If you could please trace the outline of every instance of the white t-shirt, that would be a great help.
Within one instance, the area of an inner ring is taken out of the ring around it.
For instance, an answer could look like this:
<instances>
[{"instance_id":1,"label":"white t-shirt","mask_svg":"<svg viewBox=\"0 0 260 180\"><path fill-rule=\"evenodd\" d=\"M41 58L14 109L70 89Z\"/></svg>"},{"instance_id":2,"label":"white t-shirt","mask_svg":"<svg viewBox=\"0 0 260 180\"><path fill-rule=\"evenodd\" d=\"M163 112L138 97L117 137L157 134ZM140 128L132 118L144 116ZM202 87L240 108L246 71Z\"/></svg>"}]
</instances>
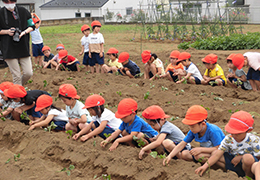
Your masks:
<instances>
[{"instance_id":1,"label":"white t-shirt","mask_svg":"<svg viewBox=\"0 0 260 180\"><path fill-rule=\"evenodd\" d=\"M84 35L81 39L80 41L82 46L84 46L84 52L89 52L89 36L87 37Z\"/></svg>"},{"instance_id":2,"label":"white t-shirt","mask_svg":"<svg viewBox=\"0 0 260 180\"><path fill-rule=\"evenodd\" d=\"M54 121L63 121L68 122L69 119L68 118L66 115L66 111L62 109L61 111L60 111L56 109L50 109L47 116L50 115L54 115L53 120Z\"/></svg>"},{"instance_id":3,"label":"white t-shirt","mask_svg":"<svg viewBox=\"0 0 260 180\"><path fill-rule=\"evenodd\" d=\"M2 105L2 109L4 110L8 108L12 102L13 101L5 101L5 100L1 98L0 101L0 102Z\"/></svg>"},{"instance_id":4,"label":"white t-shirt","mask_svg":"<svg viewBox=\"0 0 260 180\"><path fill-rule=\"evenodd\" d=\"M39 44L43 43L43 39L39 30L41 28L36 29L35 27L35 30L31 32L30 32L33 45L34 44Z\"/></svg>"},{"instance_id":5,"label":"white t-shirt","mask_svg":"<svg viewBox=\"0 0 260 180\"><path fill-rule=\"evenodd\" d=\"M112 129L117 130L122 122L121 119L117 119L115 116L115 114L111 111L105 108L100 118L97 116L92 116L92 121L97 121L100 125L102 121L108 121L107 125L111 127Z\"/></svg>"},{"instance_id":6,"label":"white t-shirt","mask_svg":"<svg viewBox=\"0 0 260 180\"><path fill-rule=\"evenodd\" d=\"M159 58L158 58L154 60L153 63L154 65L155 63L156 68L161 68L161 75L164 75L165 73L164 66L162 62Z\"/></svg>"},{"instance_id":7,"label":"white t-shirt","mask_svg":"<svg viewBox=\"0 0 260 180\"><path fill-rule=\"evenodd\" d=\"M247 133L245 139L241 142L238 143L230 134L225 136L226 137L222 140L221 144L218 149L229 153L233 155L243 155L247 153L248 154L252 154L256 157L259 157L260 159L260 141L259 143L260 138L257 136L250 133Z\"/></svg>"},{"instance_id":8,"label":"white t-shirt","mask_svg":"<svg viewBox=\"0 0 260 180\"><path fill-rule=\"evenodd\" d=\"M104 38L102 34L100 33L95 34L91 33L88 37L89 37L89 44L102 44L103 43L104 45Z\"/></svg>"},{"instance_id":9,"label":"white t-shirt","mask_svg":"<svg viewBox=\"0 0 260 180\"><path fill-rule=\"evenodd\" d=\"M76 103L75 105L71 110L70 106L66 106L66 114L68 118L72 119L77 118L81 118L82 115L86 114L87 118L88 123L89 122L93 120L92 119L88 111L86 110L88 109L82 109L84 106L85 105L81 102L77 100L76 99Z\"/></svg>"},{"instance_id":10,"label":"white t-shirt","mask_svg":"<svg viewBox=\"0 0 260 180\"><path fill-rule=\"evenodd\" d=\"M246 52L248 53L244 53L244 55L242 55L247 57L249 66L252 67L256 72L260 67L260 53L256 52Z\"/></svg>"},{"instance_id":11,"label":"white t-shirt","mask_svg":"<svg viewBox=\"0 0 260 180\"><path fill-rule=\"evenodd\" d=\"M194 65L191 61L191 63L187 69L186 65L184 68L187 73L191 73L191 76L196 77L200 80L202 80L202 76L200 72L196 66L197 65Z\"/></svg>"}]
</instances>

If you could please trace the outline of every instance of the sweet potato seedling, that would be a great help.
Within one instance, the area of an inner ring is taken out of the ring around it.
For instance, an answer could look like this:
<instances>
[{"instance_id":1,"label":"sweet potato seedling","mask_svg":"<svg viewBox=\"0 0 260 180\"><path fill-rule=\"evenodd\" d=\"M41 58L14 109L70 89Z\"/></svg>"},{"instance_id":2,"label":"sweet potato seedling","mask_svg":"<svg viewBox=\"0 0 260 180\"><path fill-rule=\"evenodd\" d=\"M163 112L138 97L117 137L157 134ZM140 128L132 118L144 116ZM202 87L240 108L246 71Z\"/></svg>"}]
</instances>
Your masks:
<instances>
[{"instance_id":1,"label":"sweet potato seedling","mask_svg":"<svg viewBox=\"0 0 260 180\"><path fill-rule=\"evenodd\" d=\"M211 168L209 164L208 159L206 162L208 165L208 169L206 171L207 175L208 173L208 178L210 178L210 170ZM198 161L201 162L206 158L204 156L200 158L199 157Z\"/></svg>"},{"instance_id":2,"label":"sweet potato seedling","mask_svg":"<svg viewBox=\"0 0 260 180\"><path fill-rule=\"evenodd\" d=\"M18 160L20 157L20 153L16 154L18 155L14 154L14 161L18 161Z\"/></svg>"},{"instance_id":3,"label":"sweet potato seedling","mask_svg":"<svg viewBox=\"0 0 260 180\"><path fill-rule=\"evenodd\" d=\"M170 119L170 121L173 121L179 119L179 117L177 116L172 116Z\"/></svg>"},{"instance_id":4,"label":"sweet potato seedling","mask_svg":"<svg viewBox=\"0 0 260 180\"><path fill-rule=\"evenodd\" d=\"M67 78L67 80L74 80L72 79L74 78L71 77Z\"/></svg>"},{"instance_id":5,"label":"sweet potato seedling","mask_svg":"<svg viewBox=\"0 0 260 180\"><path fill-rule=\"evenodd\" d=\"M50 132L51 130L56 128L58 126L52 121L50 125L46 128L44 128L44 130Z\"/></svg>"},{"instance_id":6,"label":"sweet potato seedling","mask_svg":"<svg viewBox=\"0 0 260 180\"><path fill-rule=\"evenodd\" d=\"M169 89L166 87L162 86L161 89L163 91L167 91Z\"/></svg>"},{"instance_id":7,"label":"sweet potato seedling","mask_svg":"<svg viewBox=\"0 0 260 180\"><path fill-rule=\"evenodd\" d=\"M219 84L215 81L211 81L208 83L212 86L214 86L214 84Z\"/></svg>"},{"instance_id":8,"label":"sweet potato seedling","mask_svg":"<svg viewBox=\"0 0 260 180\"><path fill-rule=\"evenodd\" d=\"M122 94L122 92L121 91L117 91L116 93L121 96Z\"/></svg>"},{"instance_id":9,"label":"sweet potato seedling","mask_svg":"<svg viewBox=\"0 0 260 180\"><path fill-rule=\"evenodd\" d=\"M218 97L214 97L214 100L224 101L222 98Z\"/></svg>"},{"instance_id":10,"label":"sweet potato seedling","mask_svg":"<svg viewBox=\"0 0 260 180\"><path fill-rule=\"evenodd\" d=\"M11 158L10 158L4 163L7 164L11 161Z\"/></svg>"},{"instance_id":11,"label":"sweet potato seedling","mask_svg":"<svg viewBox=\"0 0 260 180\"><path fill-rule=\"evenodd\" d=\"M32 83L34 81L30 79L30 80L27 81L28 84Z\"/></svg>"},{"instance_id":12,"label":"sweet potato seedling","mask_svg":"<svg viewBox=\"0 0 260 180\"><path fill-rule=\"evenodd\" d=\"M139 147L144 147L145 146L145 142L140 138L140 139L135 136L133 136L133 140L137 142Z\"/></svg>"},{"instance_id":13,"label":"sweet potato seedling","mask_svg":"<svg viewBox=\"0 0 260 180\"><path fill-rule=\"evenodd\" d=\"M0 113L2 117L1 118L2 121L6 121L6 119L1 111Z\"/></svg>"},{"instance_id":14,"label":"sweet potato seedling","mask_svg":"<svg viewBox=\"0 0 260 180\"><path fill-rule=\"evenodd\" d=\"M72 136L73 132L72 130L68 130L64 132L69 135L67 137L69 140Z\"/></svg>"},{"instance_id":15,"label":"sweet potato seedling","mask_svg":"<svg viewBox=\"0 0 260 180\"><path fill-rule=\"evenodd\" d=\"M20 114L20 118L24 120L29 120L27 121L31 122L31 120L28 115L26 111L23 111L21 115Z\"/></svg>"},{"instance_id":16,"label":"sweet potato seedling","mask_svg":"<svg viewBox=\"0 0 260 180\"><path fill-rule=\"evenodd\" d=\"M44 80L43 83L44 83L44 87L46 87L48 85L47 80Z\"/></svg>"},{"instance_id":17,"label":"sweet potato seedling","mask_svg":"<svg viewBox=\"0 0 260 180\"><path fill-rule=\"evenodd\" d=\"M70 164L68 170L66 169L68 168L64 168L59 172L66 172L66 173L69 177L71 175L71 171L76 168L75 167L75 166Z\"/></svg>"},{"instance_id":18,"label":"sweet potato seedling","mask_svg":"<svg viewBox=\"0 0 260 180\"><path fill-rule=\"evenodd\" d=\"M94 148L96 145L96 139L93 143Z\"/></svg>"},{"instance_id":19,"label":"sweet potato seedling","mask_svg":"<svg viewBox=\"0 0 260 180\"><path fill-rule=\"evenodd\" d=\"M152 151L149 155L150 155L154 158L156 158L158 153L156 151Z\"/></svg>"},{"instance_id":20,"label":"sweet potato seedling","mask_svg":"<svg viewBox=\"0 0 260 180\"><path fill-rule=\"evenodd\" d=\"M148 99L148 98L150 94L150 92L148 90L144 95L144 100Z\"/></svg>"},{"instance_id":21,"label":"sweet potato seedling","mask_svg":"<svg viewBox=\"0 0 260 180\"><path fill-rule=\"evenodd\" d=\"M203 92L205 93L201 93L200 96L207 96L207 93Z\"/></svg>"},{"instance_id":22,"label":"sweet potato seedling","mask_svg":"<svg viewBox=\"0 0 260 180\"><path fill-rule=\"evenodd\" d=\"M104 136L107 138L111 136L111 133L107 134L108 133L104 133Z\"/></svg>"}]
</instances>

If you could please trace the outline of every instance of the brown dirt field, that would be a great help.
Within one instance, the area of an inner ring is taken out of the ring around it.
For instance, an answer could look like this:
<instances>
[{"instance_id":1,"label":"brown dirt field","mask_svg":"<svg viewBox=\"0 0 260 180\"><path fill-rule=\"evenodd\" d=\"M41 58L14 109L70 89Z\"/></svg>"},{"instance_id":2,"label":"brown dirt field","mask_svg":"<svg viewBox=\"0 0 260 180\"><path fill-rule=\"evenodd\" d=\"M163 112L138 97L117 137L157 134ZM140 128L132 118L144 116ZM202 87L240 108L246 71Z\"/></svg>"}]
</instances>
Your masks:
<instances>
[{"instance_id":1,"label":"brown dirt field","mask_svg":"<svg viewBox=\"0 0 260 180\"><path fill-rule=\"evenodd\" d=\"M193 162L188 162L181 160L172 160L167 167L162 166L162 159L157 158L155 159L148 155L142 160L138 159L139 149L121 145L113 152L108 151L109 146L103 149L99 146L101 139L97 137L86 142L75 141L68 139L66 134L62 132L53 132L49 133L39 129L28 131L28 127L18 122L8 120L6 121L0 121L0 144L1 154L0 159L1 179L93 179L94 176L103 179L102 174L111 175L111 179L115 180L128 179L156 180L163 179L239 179L235 173L231 172L226 173L221 170L210 170L210 178L206 173L202 178L195 174L194 170L201 165ZM208 121L217 125L223 129L231 115L230 111L242 110L253 113L255 117L254 132L260 134L259 99L259 92L247 91L240 89L233 89L229 87L216 87L197 85L178 84L170 83L167 79L162 79L154 81L144 80L143 78L131 79L124 77L111 74L85 74L85 72L58 72L54 70L36 68L32 78L33 82L26 85L29 89L40 89L52 92L54 98L57 96L59 86L64 83L70 83L78 86L78 93L84 101L91 93L101 93L105 99L109 109L115 112L118 102L124 98L134 98L138 103L138 116L146 108L151 105L160 105L168 115L180 117L172 122L187 134L189 127L181 123L188 108L194 104L198 104L208 108ZM148 49L157 54L160 59L165 63L168 59L169 55L171 51L177 49L177 42L148 41L128 41L133 37L133 33L119 33L111 36L109 33L104 33L105 43L105 52L111 47L116 47L120 52L125 51L130 52L130 59L136 62L143 71L143 66L140 55L142 50ZM243 53L249 50L235 51L205 51L188 49L192 56L191 60L197 65L202 74L206 70L200 59L210 53L216 53L219 58L218 62L227 74L226 57L231 53ZM77 43L73 44L65 44L70 54L76 56L82 63L82 58L77 55L80 50L79 40L83 34L62 34L63 38L72 39ZM0 69L0 82L7 81L13 81L8 68ZM64 167L68 168L70 164L75 165L75 169L71 171L71 175L67 176L66 172L60 172ZM58 99L55 103L58 107L65 108L65 105ZM13 156L18 153L22 154L18 161L14 161ZM144 95L148 90L150 93L148 99L144 100ZM216 101L213 97L220 97L225 101ZM43 80L47 80L48 84L45 88ZM167 87L169 90L163 91L162 86ZM57 44L50 44L52 50ZM50 40L46 36L45 45ZM122 95L117 94L117 91L121 91ZM9 163L5 163L9 158L11 159ZM259 52L260 50L253 50Z\"/></svg>"}]
</instances>

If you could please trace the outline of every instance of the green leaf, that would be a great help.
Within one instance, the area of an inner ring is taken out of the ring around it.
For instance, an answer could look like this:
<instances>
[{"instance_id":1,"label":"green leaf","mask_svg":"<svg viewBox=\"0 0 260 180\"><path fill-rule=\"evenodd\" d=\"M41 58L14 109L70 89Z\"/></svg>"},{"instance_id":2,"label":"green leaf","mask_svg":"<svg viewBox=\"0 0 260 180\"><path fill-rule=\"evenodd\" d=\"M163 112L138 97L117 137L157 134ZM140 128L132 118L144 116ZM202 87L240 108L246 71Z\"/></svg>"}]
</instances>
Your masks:
<instances>
[{"instance_id":1,"label":"green leaf","mask_svg":"<svg viewBox=\"0 0 260 180\"><path fill-rule=\"evenodd\" d=\"M6 164L10 162L11 158L10 158L4 163Z\"/></svg>"},{"instance_id":2,"label":"green leaf","mask_svg":"<svg viewBox=\"0 0 260 180\"><path fill-rule=\"evenodd\" d=\"M75 166L70 164L69 169L70 170L76 169L75 168Z\"/></svg>"},{"instance_id":3,"label":"green leaf","mask_svg":"<svg viewBox=\"0 0 260 180\"><path fill-rule=\"evenodd\" d=\"M158 153L155 151L153 151L149 154L154 158L156 158Z\"/></svg>"}]
</instances>

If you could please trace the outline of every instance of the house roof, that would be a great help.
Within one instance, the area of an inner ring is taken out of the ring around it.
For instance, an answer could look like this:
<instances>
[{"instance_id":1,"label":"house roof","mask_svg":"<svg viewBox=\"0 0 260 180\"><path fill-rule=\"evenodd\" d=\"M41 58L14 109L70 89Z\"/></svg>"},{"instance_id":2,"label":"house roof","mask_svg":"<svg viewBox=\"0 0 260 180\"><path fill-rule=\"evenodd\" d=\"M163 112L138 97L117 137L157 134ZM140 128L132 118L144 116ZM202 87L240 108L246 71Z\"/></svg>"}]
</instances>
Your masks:
<instances>
[{"instance_id":1,"label":"house roof","mask_svg":"<svg viewBox=\"0 0 260 180\"><path fill-rule=\"evenodd\" d=\"M66 8L73 7L77 8L88 7L101 7L109 1L110 0L52 0L40 6L40 8Z\"/></svg>"}]
</instances>

